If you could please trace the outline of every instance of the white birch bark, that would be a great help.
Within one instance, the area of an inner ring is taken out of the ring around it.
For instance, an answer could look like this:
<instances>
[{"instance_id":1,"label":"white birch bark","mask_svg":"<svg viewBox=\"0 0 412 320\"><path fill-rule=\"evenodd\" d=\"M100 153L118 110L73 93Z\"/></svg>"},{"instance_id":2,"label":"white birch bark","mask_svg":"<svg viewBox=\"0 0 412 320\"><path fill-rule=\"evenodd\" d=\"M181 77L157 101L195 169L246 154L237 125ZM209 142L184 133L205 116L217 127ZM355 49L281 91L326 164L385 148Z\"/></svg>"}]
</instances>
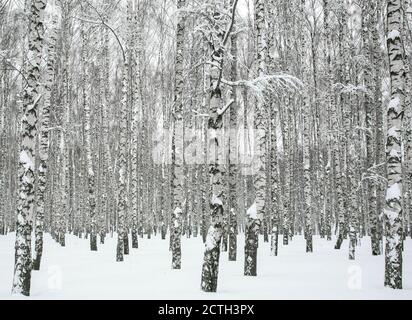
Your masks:
<instances>
[{"instance_id":1,"label":"white birch bark","mask_svg":"<svg viewBox=\"0 0 412 320\"><path fill-rule=\"evenodd\" d=\"M30 18L29 43L28 57L31 63L27 66L27 85L25 88L23 96L23 111L19 160L19 200L17 210L17 219L15 248L16 252L15 257L14 273L12 289L12 294L30 296L30 291L32 262L31 259L31 243L32 221L34 213L34 206L35 196L34 192L35 174L35 148L37 131L38 111L39 102L41 98L40 85L40 68L44 30L42 19L46 5L46 2L42 0L34 0L31 4Z\"/></svg>"},{"instance_id":2,"label":"white birch bark","mask_svg":"<svg viewBox=\"0 0 412 320\"><path fill-rule=\"evenodd\" d=\"M401 0L387 0L387 23L388 27L387 44L391 85L390 100L387 110L387 143L386 152L387 174L388 184L386 194L386 198L385 215L387 220L386 231L385 270L385 286L395 289L402 289L402 214L403 210L402 187L402 124L404 108L405 92L405 68L403 58L403 47L401 35L402 21L402 13Z\"/></svg>"},{"instance_id":3,"label":"white birch bark","mask_svg":"<svg viewBox=\"0 0 412 320\"><path fill-rule=\"evenodd\" d=\"M48 57L46 69L44 101L41 111L40 138L38 174L38 187L36 197L36 210L37 208L35 224L35 247L33 259L33 270L39 270L40 268L43 249L44 216L45 212L45 202L48 165L49 151L49 134L51 103L52 87L54 78L56 57L55 47L57 39L56 29L57 27L57 22L55 17L53 19L50 31L47 52Z\"/></svg>"},{"instance_id":4,"label":"white birch bark","mask_svg":"<svg viewBox=\"0 0 412 320\"><path fill-rule=\"evenodd\" d=\"M245 238L245 261L244 274L247 276L257 276L257 261L258 233L262 218L266 209L266 180L267 158L267 113L267 109L264 100L258 100L255 110L254 126L255 132L255 155L254 177L256 215L249 215L247 218ZM263 77L267 72L266 62L267 52L267 47L265 33L265 2L260 0L255 0L255 28L257 35L257 52L258 76ZM252 210L247 212L254 212Z\"/></svg>"},{"instance_id":5,"label":"white birch bark","mask_svg":"<svg viewBox=\"0 0 412 320\"><path fill-rule=\"evenodd\" d=\"M184 198L184 171L183 173L184 158L183 151L184 145L183 100L184 78L183 72L184 66L184 50L185 28L185 18L180 14L178 18L176 38L175 76L175 87L174 110L173 114L174 118L172 154L173 193L173 197L172 230L173 234L172 249L172 269L181 269L181 232L182 234L181 217L183 212ZM185 8L186 0L177 0L177 9Z\"/></svg>"}]
</instances>

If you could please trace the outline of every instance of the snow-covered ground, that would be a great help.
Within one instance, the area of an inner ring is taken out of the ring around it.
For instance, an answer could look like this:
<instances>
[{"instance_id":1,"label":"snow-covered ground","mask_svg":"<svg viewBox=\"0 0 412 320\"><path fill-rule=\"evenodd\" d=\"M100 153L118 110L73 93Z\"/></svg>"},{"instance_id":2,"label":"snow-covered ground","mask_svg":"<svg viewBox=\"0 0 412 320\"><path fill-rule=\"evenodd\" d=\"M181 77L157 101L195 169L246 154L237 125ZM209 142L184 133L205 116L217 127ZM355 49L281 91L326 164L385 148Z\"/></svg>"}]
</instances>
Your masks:
<instances>
[{"instance_id":1,"label":"snow-covered ground","mask_svg":"<svg viewBox=\"0 0 412 320\"><path fill-rule=\"evenodd\" d=\"M218 293L203 293L200 289L200 277L203 254L203 245L200 238L182 239L182 270L171 270L171 255L168 250L168 240L164 241L157 237L150 240L139 238L139 250L131 249L130 255L121 263L115 261L116 238L106 240L106 245L99 245L99 252L89 252L89 241L69 235L66 239L66 248L61 248L47 233L46 237L41 271L33 271L32 278L31 299L233 299L412 299L412 240L407 239L405 246L403 276L403 290L393 290L383 287L384 267L384 256L371 257L369 239L362 239L362 246L357 248L357 260L353 262L348 261L348 241L343 242L342 250L333 250L334 242L328 242L318 238L314 238L314 254L306 254L304 239L296 236L289 246L280 246L278 258L269 255L269 245L261 239L258 255L258 277L243 277L243 236L238 236L238 262L228 262L227 253L221 253L218 288ZM14 259L14 233L6 236L0 236L0 299L10 299Z\"/></svg>"}]
</instances>

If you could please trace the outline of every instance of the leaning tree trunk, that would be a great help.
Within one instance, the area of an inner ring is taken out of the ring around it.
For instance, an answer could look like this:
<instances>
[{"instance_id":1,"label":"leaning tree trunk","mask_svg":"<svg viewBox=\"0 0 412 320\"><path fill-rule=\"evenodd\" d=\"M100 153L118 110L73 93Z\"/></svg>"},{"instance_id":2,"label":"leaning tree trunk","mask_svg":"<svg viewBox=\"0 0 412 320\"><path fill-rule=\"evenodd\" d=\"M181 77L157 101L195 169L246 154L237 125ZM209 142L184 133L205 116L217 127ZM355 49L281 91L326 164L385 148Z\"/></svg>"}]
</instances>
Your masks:
<instances>
[{"instance_id":1,"label":"leaning tree trunk","mask_svg":"<svg viewBox=\"0 0 412 320\"><path fill-rule=\"evenodd\" d=\"M17 215L14 276L12 290L13 294L29 296L30 292L32 261L31 260L31 241L32 223L31 219L34 209L34 198L35 194L34 190L35 176L35 150L37 130L38 112L38 105L41 98L40 87L40 69L44 28L41 20L46 6L46 2L42 0L33 0L31 4L31 8L29 38L29 50L28 52L30 63L27 68L27 85L24 90L23 99L23 112L21 131L21 139L19 159L19 201L17 209Z\"/></svg>"},{"instance_id":2,"label":"leaning tree trunk","mask_svg":"<svg viewBox=\"0 0 412 320\"><path fill-rule=\"evenodd\" d=\"M385 213L387 220L385 260L385 286L395 289L402 289L402 208L403 210L402 198L402 124L404 108L405 72L403 57L403 47L401 35L402 8L401 4L401 0L387 0L387 22L388 26L387 43L389 62L389 68L391 84L391 99L388 106L387 117L388 130L387 133L387 147L386 151L387 175L388 184L386 194L386 200Z\"/></svg>"}]
</instances>

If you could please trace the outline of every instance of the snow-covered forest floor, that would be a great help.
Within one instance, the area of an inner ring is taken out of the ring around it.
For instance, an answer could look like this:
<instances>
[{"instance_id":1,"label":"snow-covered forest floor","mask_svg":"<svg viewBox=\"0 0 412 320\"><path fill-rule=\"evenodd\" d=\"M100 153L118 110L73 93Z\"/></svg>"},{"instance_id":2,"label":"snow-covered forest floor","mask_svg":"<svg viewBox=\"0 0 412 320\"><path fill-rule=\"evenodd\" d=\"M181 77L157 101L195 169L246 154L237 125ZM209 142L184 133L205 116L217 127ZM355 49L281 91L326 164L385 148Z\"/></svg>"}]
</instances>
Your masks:
<instances>
[{"instance_id":1,"label":"snow-covered forest floor","mask_svg":"<svg viewBox=\"0 0 412 320\"><path fill-rule=\"evenodd\" d=\"M394 290L383 287L384 267L384 256L372 257L370 251L370 240L366 238L362 239L362 246L358 247L356 261L352 262L348 260L347 240L343 243L342 250L334 250L334 243L314 237L314 254L305 254L305 243L303 237L295 237L289 246L282 246L280 240L279 257L272 257L269 253L269 244L260 239L258 254L258 277L245 277L243 273L243 235L238 236L238 262L229 262L226 252L221 253L218 288L218 293L205 293L200 290L200 277L203 255L203 246L201 238L182 238L182 270L171 270L171 254L168 250L168 240L162 241L159 236L151 239L139 239L139 249L135 250L131 249L131 253L122 264L115 261L116 237L108 238L105 245L99 245L99 252L90 252L89 241L68 235L64 249L52 239L49 234L45 234L45 247L41 270L32 272L31 297L18 299L412 299L412 240L408 239L405 243L403 275L403 290ZM11 299L12 278L14 261L14 247L15 233L0 237L0 299Z\"/></svg>"}]
</instances>

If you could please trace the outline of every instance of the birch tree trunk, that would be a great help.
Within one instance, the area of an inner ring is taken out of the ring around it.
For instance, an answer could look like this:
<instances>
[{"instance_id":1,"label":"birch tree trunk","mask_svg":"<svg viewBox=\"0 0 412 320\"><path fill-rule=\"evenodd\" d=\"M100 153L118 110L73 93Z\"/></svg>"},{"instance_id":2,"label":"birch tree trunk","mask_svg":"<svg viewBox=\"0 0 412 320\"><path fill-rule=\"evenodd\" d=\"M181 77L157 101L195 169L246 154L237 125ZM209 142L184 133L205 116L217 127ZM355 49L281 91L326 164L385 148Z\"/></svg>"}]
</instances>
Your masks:
<instances>
[{"instance_id":1,"label":"birch tree trunk","mask_svg":"<svg viewBox=\"0 0 412 320\"><path fill-rule=\"evenodd\" d=\"M266 133L267 127L266 119L267 119L266 111L267 109L263 99L257 103L255 110L254 126L255 132L255 163L254 172L255 204L248 210L245 237L245 261L244 274L247 276L256 276L257 272L257 259L258 237L257 233L260 227L262 217L266 209L266 191L267 141ZM265 20L265 5L263 0L255 0L255 27L257 35L257 50L258 76L263 77L266 73L266 64L267 50L266 39L264 38Z\"/></svg>"},{"instance_id":2,"label":"birch tree trunk","mask_svg":"<svg viewBox=\"0 0 412 320\"><path fill-rule=\"evenodd\" d=\"M202 120L201 130L202 150L202 162L200 177L201 175L201 209L202 213L201 220L201 229L202 239L203 243L206 243L208 227L207 213L208 197L209 192L210 180L208 169L207 159L208 155L208 140L207 142L208 125L207 118ZM206 62L208 58L209 48L208 44L205 40L202 49L205 62L202 75L203 79L203 91L207 91L210 87L210 80L209 76L210 70L210 66ZM207 114L210 103L210 95L205 94L202 101L202 111Z\"/></svg>"},{"instance_id":3,"label":"birch tree trunk","mask_svg":"<svg viewBox=\"0 0 412 320\"><path fill-rule=\"evenodd\" d=\"M224 138L222 133L223 125L223 116L227 109L235 102L232 99L224 108L222 93L220 86L224 59L224 47L230 35L233 25L234 14L237 6L237 0L233 0L231 10L232 20L228 22L227 26L218 25L225 19L223 1L219 1L213 9L211 18L217 25L214 35L218 41L210 41L212 52L211 57L210 80L210 99L208 125L209 141L208 150L209 172L211 181L210 218L210 226L207 233L201 279L201 289L206 292L216 292L217 286L221 240L224 230L224 185L224 169L222 161L223 159L221 154L224 147Z\"/></svg>"},{"instance_id":4,"label":"birch tree trunk","mask_svg":"<svg viewBox=\"0 0 412 320\"><path fill-rule=\"evenodd\" d=\"M118 219L117 230L118 236L116 261L120 262L123 261L124 248L125 230L127 203L127 183L126 179L127 175L127 165L126 161L127 147L127 104L128 76L128 58L124 63L122 83L122 99L120 105L121 109L120 128L119 154L118 175Z\"/></svg>"},{"instance_id":5,"label":"birch tree trunk","mask_svg":"<svg viewBox=\"0 0 412 320\"><path fill-rule=\"evenodd\" d=\"M302 94L303 122L304 122L303 135L303 158L304 180L304 201L305 223L305 231L304 233L306 241L306 252L313 252L312 221L311 179L311 171L310 154L311 149L310 140L311 135L310 124L311 124L310 117L310 106L308 102L308 93L305 89ZM308 73L307 62L307 58L305 54L307 47L305 36L302 29L301 32L302 60L301 62L303 66L303 76L304 82L307 78ZM300 8L302 19L304 18L305 0L301 0Z\"/></svg>"},{"instance_id":6,"label":"birch tree trunk","mask_svg":"<svg viewBox=\"0 0 412 320\"><path fill-rule=\"evenodd\" d=\"M37 131L38 111L39 102L41 98L40 87L40 68L44 30L42 19L46 5L46 2L42 0L33 0L31 4L28 57L31 63L27 66L27 85L25 88L23 96L23 111L19 160L19 199L17 211L16 241L15 244L15 261L12 293L18 295L30 296L30 292L32 261L31 258L31 243L32 221L34 213L34 200L35 194L34 190L35 176L35 148Z\"/></svg>"},{"instance_id":7,"label":"birch tree trunk","mask_svg":"<svg viewBox=\"0 0 412 320\"><path fill-rule=\"evenodd\" d=\"M218 271L219 263L221 238L223 234L223 169L219 155L220 137L223 124L222 116L217 113L222 104L222 98L220 89L218 85L220 71L218 66L223 56L223 49L218 51L215 51L212 56L215 64L211 68L211 83L210 116L208 125L209 141L208 158L210 167L209 172L211 176L211 185L212 197L210 201L211 216L211 220L206 239L205 247L204 260L202 271L201 287L204 292L216 292L217 288Z\"/></svg>"},{"instance_id":8,"label":"birch tree trunk","mask_svg":"<svg viewBox=\"0 0 412 320\"><path fill-rule=\"evenodd\" d=\"M402 197L402 124L404 109L405 91L405 70L403 58L403 47L401 35L402 17L402 13L401 0L387 0L387 23L388 27L387 42L387 46L389 61L389 68L391 84L391 99L388 106L387 121L388 126L387 137L386 157L388 186L387 185L385 213L387 221L386 228L385 273L385 286L395 289L402 289L402 208L403 210Z\"/></svg>"},{"instance_id":9,"label":"birch tree trunk","mask_svg":"<svg viewBox=\"0 0 412 320\"><path fill-rule=\"evenodd\" d=\"M229 248L229 261L236 261L237 255L237 225L238 205L237 190L238 160L238 152L237 148L238 144L237 135L237 130L238 126L237 117L238 109L237 105L236 88L231 87L230 99L234 101L230 110L229 151L229 193L228 197L229 203ZM237 66L238 62L237 58L238 52L237 35L232 33L231 40L231 54L233 59L231 67L231 81L235 82L237 79ZM233 5L234 0L230 0L230 4Z\"/></svg>"},{"instance_id":10,"label":"birch tree trunk","mask_svg":"<svg viewBox=\"0 0 412 320\"><path fill-rule=\"evenodd\" d=\"M411 13L410 2L409 0L403 0L403 15L402 36L402 40L404 44L405 87L404 113L403 126L403 136L404 152L403 188L403 207L404 205L403 214L404 228L403 233L405 238L408 234L412 236L412 191L411 193L412 185L412 104L411 91L412 87L411 70L411 45L410 38L411 34L408 29L410 24L409 18Z\"/></svg>"},{"instance_id":11,"label":"birch tree trunk","mask_svg":"<svg viewBox=\"0 0 412 320\"><path fill-rule=\"evenodd\" d=\"M270 242L270 251L272 256L277 256L278 250L279 225L280 221L279 200L279 185L277 141L277 121L278 115L276 102L274 102L275 98L272 93L269 99L270 120L269 141L269 153L270 177L269 181L270 181L268 188L270 188L270 223L271 227ZM274 16L275 4L275 0L269 0L267 6L268 28L268 37L267 41L268 47L268 57L267 55L268 70L270 74L275 73L275 60L274 56L275 46L275 37L274 33L275 29Z\"/></svg>"},{"instance_id":12,"label":"birch tree trunk","mask_svg":"<svg viewBox=\"0 0 412 320\"><path fill-rule=\"evenodd\" d=\"M382 59L380 38L378 21L379 22L381 4L380 0L373 0L376 2L372 16L372 48L373 52L372 59L372 65L375 66L373 83L374 87L374 102L376 106L376 152L375 156L376 156L375 162L379 167L377 173L383 177L385 174L384 166L381 164L385 163L385 151L384 142L385 138L383 133L384 127L382 104L382 94L381 90L382 82L382 78L381 71L383 66ZM379 240L379 254L383 254L383 226L382 221L384 201L384 187L382 183L377 184L377 204L376 209L379 223L378 224L377 236Z\"/></svg>"},{"instance_id":13,"label":"birch tree trunk","mask_svg":"<svg viewBox=\"0 0 412 320\"><path fill-rule=\"evenodd\" d=\"M363 45L362 52L366 62L363 72L364 76L364 85L368 92L372 92L372 71L370 55L371 54L370 45L370 33L369 29L371 25L371 15L375 14L375 9L370 3L362 2L362 35ZM367 160L367 169L368 169L374 166L376 158L375 153L375 134L374 130L376 117L375 115L376 109L376 105L372 99L373 96L369 94L364 94L364 105L366 116ZM368 212L370 223L370 230L372 250L372 255L379 255L380 251L379 240L377 236L378 228L378 214L376 208L376 184L373 180L367 181L368 205ZM373 6L375 3L373 0L372 2Z\"/></svg>"},{"instance_id":14,"label":"birch tree trunk","mask_svg":"<svg viewBox=\"0 0 412 320\"><path fill-rule=\"evenodd\" d=\"M83 79L85 88L84 95L84 123L85 145L86 157L87 175L88 197L90 226L89 224L90 232L90 247L91 251L97 251L97 237L96 214L96 209L95 186L95 173L93 167L93 156L92 143L91 120L91 114L90 99L87 95L88 90L87 89L88 85L86 79ZM83 38L84 43L87 41ZM82 54L85 56L85 52Z\"/></svg>"},{"instance_id":15,"label":"birch tree trunk","mask_svg":"<svg viewBox=\"0 0 412 320\"><path fill-rule=\"evenodd\" d=\"M327 240L331 242L332 238L333 196L333 183L332 152L333 137L330 133L332 127L331 118L333 99L334 99L332 90L333 78L331 64L331 46L329 18L329 5L328 0L323 0L324 20L324 28L326 47L326 77L327 89L325 95L326 112L328 113L327 128L329 132L327 140L328 156L328 163L325 168L326 175L325 192L325 231Z\"/></svg>"},{"instance_id":16,"label":"birch tree trunk","mask_svg":"<svg viewBox=\"0 0 412 320\"><path fill-rule=\"evenodd\" d=\"M101 75L103 83L102 90L103 88L102 119L102 127L104 140L103 141L104 145L103 150L103 170L105 174L103 178L105 183L104 190L102 197L103 206L105 210L105 219L104 232L107 233L111 224L111 218L115 201L111 201L108 199L113 199L114 187L114 181L115 181L111 159L111 157L109 127L110 95L110 68L109 35L109 30L105 27L103 30L103 44L102 53L104 61L103 62L103 68L101 68ZM103 19L107 22L108 18L107 14L105 14ZM105 5L109 6L109 1L105 0Z\"/></svg>"},{"instance_id":17,"label":"birch tree trunk","mask_svg":"<svg viewBox=\"0 0 412 320\"><path fill-rule=\"evenodd\" d=\"M132 220L132 227L131 231L132 241L132 248L138 248L138 237L137 233L138 217L138 178L138 137L139 133L138 129L139 111L141 108L141 98L139 94L139 90L137 88L133 88L132 111L131 134L132 137L131 142L131 200ZM140 66L137 62L138 58L134 53L131 63L133 74L131 81L134 86L138 85L140 77ZM141 46L140 40L141 36L140 35L141 31L139 27L136 31L138 35L132 37L132 49L136 46ZM137 24L129 20L129 28ZM138 43L134 44L134 39L138 39ZM135 52L135 49L130 51ZM134 16L136 20L136 13Z\"/></svg>"},{"instance_id":18,"label":"birch tree trunk","mask_svg":"<svg viewBox=\"0 0 412 320\"><path fill-rule=\"evenodd\" d=\"M37 208L35 227L35 247L33 261L33 270L40 270L41 259L43 250L43 240L44 222L45 206L46 186L48 170L49 136L51 102L52 88L54 76L55 57L56 31L57 23L56 18L54 18L51 27L47 52L48 52L48 57L46 69L44 102L41 110L40 139L39 155L38 178L38 187L36 197L36 210Z\"/></svg>"},{"instance_id":19,"label":"birch tree trunk","mask_svg":"<svg viewBox=\"0 0 412 320\"><path fill-rule=\"evenodd\" d=\"M357 202L358 193L357 182L357 178L356 171L359 164L358 158L356 153L355 144L356 139L352 137L352 141L349 143L348 150L348 170L349 188L350 192L349 197L349 260L355 260L355 252L357 241L356 231L357 217L359 213Z\"/></svg>"},{"instance_id":20,"label":"birch tree trunk","mask_svg":"<svg viewBox=\"0 0 412 320\"><path fill-rule=\"evenodd\" d=\"M175 74L175 82L174 113L173 111L174 120L172 150L173 201L172 226L173 237L172 238L172 269L181 269L181 236L182 230L181 223L184 201L184 174L183 170L184 162L184 147L183 100L184 78L183 72L184 70L184 50L185 28L185 21L183 15L179 14L177 26L176 41ZM177 0L177 9L185 8L186 0Z\"/></svg>"},{"instance_id":21,"label":"birch tree trunk","mask_svg":"<svg viewBox=\"0 0 412 320\"><path fill-rule=\"evenodd\" d=\"M340 249L345 236L345 206L344 187L345 183L344 164L344 159L342 149L342 135L341 133L344 129L341 121L339 121L342 113L341 106L344 101L343 94L337 91L336 96L340 96L340 99L334 99L333 101L331 121L332 121L332 127L337 131L334 135L332 155L333 155L333 159L335 175L336 198L335 202L338 219L338 238L334 249ZM339 68L339 81L342 83L345 79L344 75L345 69L344 54L345 49L343 47L345 44L343 40L346 31L347 19L347 14L345 6L343 2L340 6L338 13L339 25L339 60L338 64Z\"/></svg>"}]
</instances>

